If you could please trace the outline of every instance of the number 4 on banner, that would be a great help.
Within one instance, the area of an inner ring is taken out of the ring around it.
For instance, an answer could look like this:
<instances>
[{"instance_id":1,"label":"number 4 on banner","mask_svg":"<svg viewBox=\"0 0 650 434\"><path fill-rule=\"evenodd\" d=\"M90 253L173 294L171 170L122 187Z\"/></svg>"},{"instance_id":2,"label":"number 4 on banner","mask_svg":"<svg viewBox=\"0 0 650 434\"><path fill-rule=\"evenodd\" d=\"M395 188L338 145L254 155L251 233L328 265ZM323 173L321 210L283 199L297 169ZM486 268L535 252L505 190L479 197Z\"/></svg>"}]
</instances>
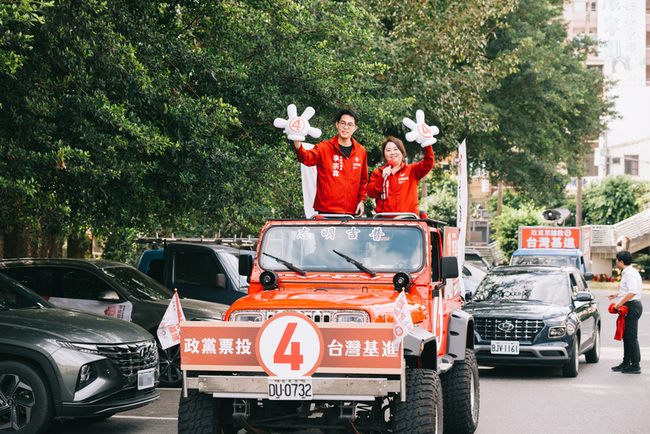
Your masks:
<instances>
[{"instance_id":1,"label":"number 4 on banner","mask_svg":"<svg viewBox=\"0 0 650 434\"><path fill-rule=\"evenodd\" d=\"M300 342L290 342L291 338L296 330L297 323L289 323L286 328L283 334L276 351L274 354L274 363L283 364L290 364L292 371L300 370L300 367L303 362L303 357L300 353ZM285 354L288 346L291 343L291 350L289 354Z\"/></svg>"}]
</instances>

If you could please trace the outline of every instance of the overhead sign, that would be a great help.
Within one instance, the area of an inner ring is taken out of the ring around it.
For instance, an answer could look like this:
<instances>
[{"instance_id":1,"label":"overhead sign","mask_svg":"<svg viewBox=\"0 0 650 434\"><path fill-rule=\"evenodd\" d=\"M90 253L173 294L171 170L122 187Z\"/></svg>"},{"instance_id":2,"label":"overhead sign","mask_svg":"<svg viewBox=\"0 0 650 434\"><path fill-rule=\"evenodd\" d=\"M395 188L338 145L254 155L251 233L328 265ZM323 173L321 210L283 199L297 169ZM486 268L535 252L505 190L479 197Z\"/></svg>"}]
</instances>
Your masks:
<instances>
[{"instance_id":1,"label":"overhead sign","mask_svg":"<svg viewBox=\"0 0 650 434\"><path fill-rule=\"evenodd\" d=\"M310 376L314 373L343 373L358 372L382 374L400 374L402 366L402 348L395 352L392 347L393 335L393 323L369 323L357 324L335 323L315 323L305 316L296 312L286 312L274 316L265 322L181 322L181 368L195 371L266 372L270 377L295 378Z\"/></svg>"}]
</instances>

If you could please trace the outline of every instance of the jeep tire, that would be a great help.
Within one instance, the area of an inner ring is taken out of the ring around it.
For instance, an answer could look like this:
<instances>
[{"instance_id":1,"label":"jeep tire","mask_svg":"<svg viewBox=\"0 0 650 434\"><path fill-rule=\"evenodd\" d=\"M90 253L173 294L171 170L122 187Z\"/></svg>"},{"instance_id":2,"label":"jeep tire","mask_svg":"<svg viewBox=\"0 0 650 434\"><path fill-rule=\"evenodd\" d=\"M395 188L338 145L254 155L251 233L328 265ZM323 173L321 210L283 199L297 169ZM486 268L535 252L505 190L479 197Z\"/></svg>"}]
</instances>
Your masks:
<instances>
[{"instance_id":1,"label":"jeep tire","mask_svg":"<svg viewBox=\"0 0 650 434\"><path fill-rule=\"evenodd\" d=\"M440 380L435 371L426 369L406 369L406 401L402 402L398 397L393 407L393 434L421 434L430 433L443 434L443 398Z\"/></svg>"},{"instance_id":2,"label":"jeep tire","mask_svg":"<svg viewBox=\"0 0 650 434\"><path fill-rule=\"evenodd\" d=\"M465 349L465 360L455 361L453 367L441 376L444 407L444 434L473 434L478 426L480 397L479 394L479 376L478 365L473 350Z\"/></svg>"},{"instance_id":3,"label":"jeep tire","mask_svg":"<svg viewBox=\"0 0 650 434\"><path fill-rule=\"evenodd\" d=\"M225 402L231 402L231 400L218 399L214 398L209 394L202 393L195 389L189 389L187 399L181 395L179 406L178 419L178 434L235 434L239 430L231 424L225 425L222 420L228 411L232 412L232 404L229 409Z\"/></svg>"}]
</instances>

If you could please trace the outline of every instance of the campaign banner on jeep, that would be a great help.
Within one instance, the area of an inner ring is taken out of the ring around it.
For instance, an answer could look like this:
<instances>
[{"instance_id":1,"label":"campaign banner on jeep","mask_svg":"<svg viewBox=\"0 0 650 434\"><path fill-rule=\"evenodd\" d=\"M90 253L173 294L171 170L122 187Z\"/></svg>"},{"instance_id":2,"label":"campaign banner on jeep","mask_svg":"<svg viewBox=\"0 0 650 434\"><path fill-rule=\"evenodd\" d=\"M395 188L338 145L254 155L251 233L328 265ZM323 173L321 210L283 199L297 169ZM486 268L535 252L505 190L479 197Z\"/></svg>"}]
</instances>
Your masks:
<instances>
[{"instance_id":1,"label":"campaign banner on jeep","mask_svg":"<svg viewBox=\"0 0 650 434\"><path fill-rule=\"evenodd\" d=\"M265 322L181 322L181 369L186 370L250 372L265 372L270 376L286 378L308 377L315 373L339 373L362 372L372 374L400 374L402 367L402 346L396 351L392 348L393 328L392 323L364 323L360 324L340 323L315 323L307 317L297 312L286 312L275 315Z\"/></svg>"}]
</instances>

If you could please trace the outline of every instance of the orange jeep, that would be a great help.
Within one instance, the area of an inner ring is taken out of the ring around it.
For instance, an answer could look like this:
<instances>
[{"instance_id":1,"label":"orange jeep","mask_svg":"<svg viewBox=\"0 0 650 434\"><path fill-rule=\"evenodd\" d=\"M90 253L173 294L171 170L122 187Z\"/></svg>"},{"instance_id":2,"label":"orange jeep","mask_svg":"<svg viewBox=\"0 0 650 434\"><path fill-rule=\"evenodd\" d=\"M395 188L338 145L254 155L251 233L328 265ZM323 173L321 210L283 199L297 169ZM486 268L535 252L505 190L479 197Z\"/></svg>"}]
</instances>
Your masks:
<instances>
[{"instance_id":1,"label":"orange jeep","mask_svg":"<svg viewBox=\"0 0 650 434\"><path fill-rule=\"evenodd\" d=\"M374 218L355 219L350 216L322 215L312 219L268 221L262 229L255 257L240 255L240 274L250 276L249 295L234 302L221 322L182 322L181 327L181 359L184 378L178 421L179 433L210 432L235 434L243 427L249 432L267 432L319 429L324 433L430 433L474 433L479 419L479 374L473 350L474 318L462 311L458 275L457 248L458 228L441 227L441 222L419 219L414 214L378 215ZM393 338L404 330L408 331L400 343ZM408 318L414 327L407 330ZM409 304L403 302L402 291Z\"/></svg>"}]
</instances>

